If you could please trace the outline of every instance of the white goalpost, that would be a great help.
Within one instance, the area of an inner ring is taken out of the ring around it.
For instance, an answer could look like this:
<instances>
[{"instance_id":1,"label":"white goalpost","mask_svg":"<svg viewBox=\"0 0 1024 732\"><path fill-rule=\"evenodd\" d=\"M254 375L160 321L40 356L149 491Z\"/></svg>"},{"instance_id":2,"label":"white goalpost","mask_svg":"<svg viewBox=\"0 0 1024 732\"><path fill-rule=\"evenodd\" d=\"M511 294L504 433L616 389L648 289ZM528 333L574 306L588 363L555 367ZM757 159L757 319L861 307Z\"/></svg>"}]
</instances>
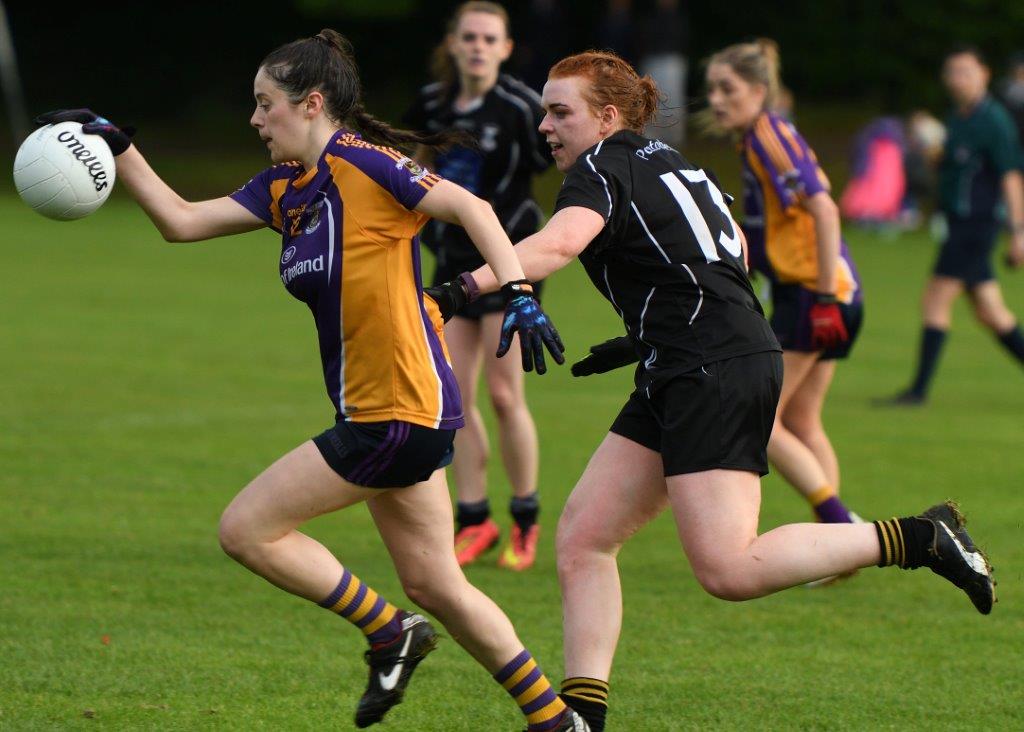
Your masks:
<instances>
[{"instance_id":1,"label":"white goalpost","mask_svg":"<svg viewBox=\"0 0 1024 732\"><path fill-rule=\"evenodd\" d=\"M30 129L21 81L18 71L15 51L4 1L0 0L0 85L2 85L5 103L8 113L8 121L15 147L29 134Z\"/></svg>"}]
</instances>

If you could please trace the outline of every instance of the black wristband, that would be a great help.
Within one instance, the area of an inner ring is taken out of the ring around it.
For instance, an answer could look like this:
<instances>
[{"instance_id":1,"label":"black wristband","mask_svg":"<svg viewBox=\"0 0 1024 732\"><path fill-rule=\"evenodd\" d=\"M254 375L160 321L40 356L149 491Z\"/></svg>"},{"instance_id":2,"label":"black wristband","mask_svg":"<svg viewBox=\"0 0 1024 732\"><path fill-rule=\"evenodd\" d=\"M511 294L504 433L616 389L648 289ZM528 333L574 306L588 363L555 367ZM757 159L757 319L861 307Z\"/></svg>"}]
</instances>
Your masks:
<instances>
[{"instance_id":1,"label":"black wristband","mask_svg":"<svg viewBox=\"0 0 1024 732\"><path fill-rule=\"evenodd\" d=\"M833 293L815 293L815 303L821 305L836 304L838 301L836 295Z\"/></svg>"},{"instance_id":2,"label":"black wristband","mask_svg":"<svg viewBox=\"0 0 1024 732\"><path fill-rule=\"evenodd\" d=\"M501 287L501 291L505 298L506 302L522 295L534 296L534 290L532 282L526 279L507 282Z\"/></svg>"}]
</instances>

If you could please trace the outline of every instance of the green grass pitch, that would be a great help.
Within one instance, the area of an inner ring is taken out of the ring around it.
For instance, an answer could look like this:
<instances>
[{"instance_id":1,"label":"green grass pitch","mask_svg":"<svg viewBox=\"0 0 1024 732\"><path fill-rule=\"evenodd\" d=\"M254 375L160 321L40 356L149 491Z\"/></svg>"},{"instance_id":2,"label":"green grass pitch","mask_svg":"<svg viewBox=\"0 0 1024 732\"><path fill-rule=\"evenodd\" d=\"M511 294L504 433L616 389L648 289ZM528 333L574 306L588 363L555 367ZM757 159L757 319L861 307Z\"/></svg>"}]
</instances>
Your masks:
<instances>
[{"instance_id":1,"label":"green grass pitch","mask_svg":"<svg viewBox=\"0 0 1024 732\"><path fill-rule=\"evenodd\" d=\"M35 216L10 195L0 197L4 272L0 292L0 729L348 729L365 679L362 637L343 621L267 585L222 554L215 539L218 515L235 492L278 455L325 427L333 417L322 386L312 322L304 306L288 298L276 276L277 240L269 231L197 245L165 245L138 209L118 197L89 219L62 225ZM611 730L741 729L1024 728L1022 580L1024 503L1024 375L971 320L961 301L929 408L918 411L878 411L868 401L905 385L918 339L918 298L935 246L922 234L897 239L847 232L866 282L867 318L855 355L839 369L825 415L843 467L843 495L866 518L910 514L946 497L958 498L997 569L1001 600L990 617L979 616L964 595L927 571L867 570L839 586L816 591L797 589L746 604L727 604L702 593L688 568L667 515L636 535L621 554L626 619L612 682ZM553 681L561 675L561 615L551 539L560 506L629 390L629 371L574 381L565 367L527 379L542 440L542 540L538 566L526 576L499 571L493 553L467 574L505 609ZM514 703L449 639L419 670L403 704L390 713L382 730L522 729ZM620 332L614 316L575 264L552 279L545 302L574 360L590 345ZM352 570L398 604L406 601L365 510L359 507L312 522L307 530L334 549ZM762 528L809 519L809 509L773 475L763 482ZM1010 306L1024 314L1024 275L1003 276ZM495 467L492 498L506 527L507 484Z\"/></svg>"}]
</instances>

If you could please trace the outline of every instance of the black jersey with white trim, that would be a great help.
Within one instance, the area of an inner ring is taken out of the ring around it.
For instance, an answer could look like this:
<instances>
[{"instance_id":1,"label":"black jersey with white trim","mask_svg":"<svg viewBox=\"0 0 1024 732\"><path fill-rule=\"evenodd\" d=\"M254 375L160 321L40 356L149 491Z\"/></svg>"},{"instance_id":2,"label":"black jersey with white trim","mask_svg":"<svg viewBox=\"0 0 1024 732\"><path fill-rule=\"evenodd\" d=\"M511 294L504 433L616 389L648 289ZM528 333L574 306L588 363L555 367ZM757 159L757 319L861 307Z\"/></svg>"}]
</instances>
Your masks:
<instances>
[{"instance_id":1,"label":"black jersey with white trim","mask_svg":"<svg viewBox=\"0 0 1024 732\"><path fill-rule=\"evenodd\" d=\"M566 176L556 202L555 211L579 205L599 213L607 224L579 257L593 283L618 311L641 359L637 377L638 386L658 377L744 354L781 350L748 279L738 226L733 220L714 176L687 161L671 147L629 131L620 131L582 153Z\"/></svg>"},{"instance_id":2,"label":"black jersey with white trim","mask_svg":"<svg viewBox=\"0 0 1024 732\"><path fill-rule=\"evenodd\" d=\"M434 132L449 129L460 129L469 133L478 142L478 149L472 150L458 146L436 155L431 168L445 179L456 182L490 203L513 243L533 233L540 227L542 215L539 207L532 197L531 186L532 176L548 168L552 162L550 147L537 129L543 114L538 93L508 74L501 74L495 85L475 107L459 112L454 106L455 90L439 83L424 86L402 120L407 127ZM443 249L440 254L464 263L465 268L471 269L482 264L483 260L462 228L432 219L424 229L421 238L433 249Z\"/></svg>"}]
</instances>

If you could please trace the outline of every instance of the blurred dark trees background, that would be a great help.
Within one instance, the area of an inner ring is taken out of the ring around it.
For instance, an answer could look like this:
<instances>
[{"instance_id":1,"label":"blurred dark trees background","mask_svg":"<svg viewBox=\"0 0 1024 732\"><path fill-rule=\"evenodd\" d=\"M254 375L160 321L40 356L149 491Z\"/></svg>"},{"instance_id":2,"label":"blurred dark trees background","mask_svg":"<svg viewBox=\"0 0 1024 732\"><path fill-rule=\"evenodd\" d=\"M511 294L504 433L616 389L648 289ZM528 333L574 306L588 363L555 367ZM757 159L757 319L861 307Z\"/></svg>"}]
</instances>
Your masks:
<instances>
[{"instance_id":1,"label":"blurred dark trees background","mask_svg":"<svg viewBox=\"0 0 1024 732\"><path fill-rule=\"evenodd\" d=\"M292 0L207 3L123 3L61 4L8 0L6 5L30 114L58 107L89 106L119 123L138 125L140 146L157 160L162 173L194 194L221 192L247 178L266 158L247 125L253 107L251 81L262 57L276 46L331 26L351 38L360 62L369 110L387 119L398 120L418 86L428 81L428 58L457 2L450 0ZM872 116L924 107L940 115L947 105L937 75L943 53L955 42L972 42L984 49L998 78L1009 55L1024 45L1024 2L1017 0L785 0L699 2L680 2L689 24L689 109L703 107L701 60L723 45L762 36L774 38L781 47L784 81L795 94L798 120L836 177L843 178L847 146L857 127ZM657 0L518 0L504 3L511 13L518 51L509 67L513 73L527 71L531 46L562 54L601 46L602 24L611 5L628 6L634 19L649 11ZM716 165L716 154L732 163L733 152L723 143L703 142L698 155ZM0 159L10 159L16 146L0 114ZM529 21L542 8L562 20Z\"/></svg>"},{"instance_id":2,"label":"blurred dark trees background","mask_svg":"<svg viewBox=\"0 0 1024 732\"><path fill-rule=\"evenodd\" d=\"M329 25L352 39L363 73L369 105L386 113L402 106L413 90L427 79L426 60L456 2L420 0L294 0L211 3L106 3L54 4L18 0L6 3L30 111L70 105L90 105L117 119L180 121L212 120L244 113L250 105L251 79L262 56L275 46ZM758 36L773 37L781 46L785 80L800 101L857 102L892 111L943 103L936 77L940 55L955 41L969 41L984 47L998 74L1006 57L1024 43L1024 2L1001 0L801 0L734 2L690 2L687 9L690 25L691 97L700 93L701 77L692 66L721 45ZM570 0L560 3L564 27L524 28L521 20L531 2L507 2L517 23L515 36L564 37L567 52L596 46L596 31L607 2ZM642 12L651 2L633 1L634 12Z\"/></svg>"}]
</instances>

